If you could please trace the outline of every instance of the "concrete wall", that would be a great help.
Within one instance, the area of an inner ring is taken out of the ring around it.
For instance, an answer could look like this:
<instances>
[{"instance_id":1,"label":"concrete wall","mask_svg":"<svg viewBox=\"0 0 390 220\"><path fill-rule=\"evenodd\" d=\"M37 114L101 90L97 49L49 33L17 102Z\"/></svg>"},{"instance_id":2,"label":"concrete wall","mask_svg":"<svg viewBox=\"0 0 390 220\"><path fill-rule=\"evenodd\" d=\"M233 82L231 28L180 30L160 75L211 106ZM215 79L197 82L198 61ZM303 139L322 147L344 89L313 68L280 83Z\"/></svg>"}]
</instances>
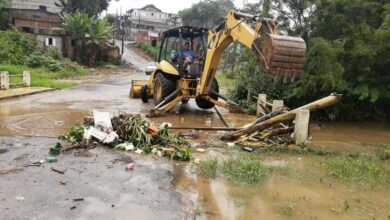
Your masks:
<instances>
[{"instance_id":1,"label":"concrete wall","mask_svg":"<svg viewBox=\"0 0 390 220\"><path fill-rule=\"evenodd\" d=\"M60 12L61 9L59 7L55 6L55 2L57 2L57 0L9 0L7 1L11 2L11 8L16 9L39 9L39 7L40 5L45 6L47 7L47 11L55 13Z\"/></svg>"},{"instance_id":2,"label":"concrete wall","mask_svg":"<svg viewBox=\"0 0 390 220\"><path fill-rule=\"evenodd\" d=\"M61 53L63 45L62 38L61 36L43 35L39 35L41 34L37 35L36 35L38 42L38 46L44 49L45 49L52 46L55 47L56 46Z\"/></svg>"}]
</instances>

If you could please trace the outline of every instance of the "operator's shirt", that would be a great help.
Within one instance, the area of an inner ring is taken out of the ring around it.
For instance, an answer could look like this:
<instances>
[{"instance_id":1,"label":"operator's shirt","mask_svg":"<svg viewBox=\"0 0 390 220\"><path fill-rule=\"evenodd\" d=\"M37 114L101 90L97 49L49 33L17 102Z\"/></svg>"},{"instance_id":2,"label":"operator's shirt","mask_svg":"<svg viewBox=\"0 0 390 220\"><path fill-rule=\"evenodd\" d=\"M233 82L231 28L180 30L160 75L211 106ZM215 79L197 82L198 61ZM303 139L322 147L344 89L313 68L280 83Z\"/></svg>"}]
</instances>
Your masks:
<instances>
[{"instance_id":1,"label":"operator's shirt","mask_svg":"<svg viewBox=\"0 0 390 220\"><path fill-rule=\"evenodd\" d=\"M190 49L188 50L182 50L181 52L183 57L183 61L187 60L188 61L191 63L195 62L194 61L195 56L194 52Z\"/></svg>"}]
</instances>

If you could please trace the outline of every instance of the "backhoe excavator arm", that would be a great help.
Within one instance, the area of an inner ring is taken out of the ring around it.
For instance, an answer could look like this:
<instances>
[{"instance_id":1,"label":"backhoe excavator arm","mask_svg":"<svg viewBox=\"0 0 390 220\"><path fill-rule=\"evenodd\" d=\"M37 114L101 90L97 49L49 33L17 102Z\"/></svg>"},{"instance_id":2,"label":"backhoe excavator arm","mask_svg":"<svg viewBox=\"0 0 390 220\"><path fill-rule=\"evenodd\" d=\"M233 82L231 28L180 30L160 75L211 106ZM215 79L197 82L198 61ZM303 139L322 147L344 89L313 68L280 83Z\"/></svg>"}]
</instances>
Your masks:
<instances>
[{"instance_id":1,"label":"backhoe excavator arm","mask_svg":"<svg viewBox=\"0 0 390 220\"><path fill-rule=\"evenodd\" d=\"M303 67L305 60L306 45L303 39L299 38L276 35L276 25L273 20L243 13L234 11L230 11L226 17L224 22L219 25L215 30L209 32L206 58L203 73L197 88L197 94L206 96L210 93L212 82L215 76L217 68L223 52L232 42L237 42L251 49L256 55L263 69L267 70L277 77L281 77L285 79L294 78L303 71ZM255 29L251 27L248 21L256 23Z\"/></svg>"}]
</instances>

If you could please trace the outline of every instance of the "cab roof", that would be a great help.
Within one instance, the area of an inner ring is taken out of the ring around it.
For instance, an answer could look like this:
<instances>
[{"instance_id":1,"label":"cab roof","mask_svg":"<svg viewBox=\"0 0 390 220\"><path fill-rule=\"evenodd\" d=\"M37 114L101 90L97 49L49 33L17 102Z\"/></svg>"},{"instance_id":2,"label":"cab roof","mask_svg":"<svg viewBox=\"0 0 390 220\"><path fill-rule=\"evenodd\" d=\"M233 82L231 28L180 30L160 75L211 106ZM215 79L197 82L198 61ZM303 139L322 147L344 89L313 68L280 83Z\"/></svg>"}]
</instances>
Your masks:
<instances>
[{"instance_id":1,"label":"cab roof","mask_svg":"<svg viewBox=\"0 0 390 220\"><path fill-rule=\"evenodd\" d=\"M162 32L161 37L161 38L170 37L179 37L179 35L180 31L181 31L183 38L191 38L203 36L208 34L208 29L204 28L195 27L187 26L178 26L180 27L175 27Z\"/></svg>"}]
</instances>

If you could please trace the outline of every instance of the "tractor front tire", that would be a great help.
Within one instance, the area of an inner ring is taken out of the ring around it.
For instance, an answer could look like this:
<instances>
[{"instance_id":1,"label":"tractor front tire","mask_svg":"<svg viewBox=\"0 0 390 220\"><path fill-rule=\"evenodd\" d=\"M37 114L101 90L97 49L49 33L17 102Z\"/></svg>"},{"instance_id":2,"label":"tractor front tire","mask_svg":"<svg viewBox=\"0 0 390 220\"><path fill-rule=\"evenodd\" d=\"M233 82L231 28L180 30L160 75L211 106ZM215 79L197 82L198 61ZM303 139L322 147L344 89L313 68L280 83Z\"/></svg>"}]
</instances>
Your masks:
<instances>
[{"instance_id":1,"label":"tractor front tire","mask_svg":"<svg viewBox=\"0 0 390 220\"><path fill-rule=\"evenodd\" d=\"M201 98L196 98L195 100L198 107L204 109L210 109L214 107L214 103L211 102L205 99ZM211 90L215 91L215 92L219 93L219 87L218 83L216 79L214 79L211 86ZM218 100L218 96L216 94L210 93L210 97L215 100Z\"/></svg>"},{"instance_id":2,"label":"tractor front tire","mask_svg":"<svg viewBox=\"0 0 390 220\"><path fill-rule=\"evenodd\" d=\"M158 73L155 78L154 81L153 96L154 104L157 105L162 102L165 98L174 92L176 88L176 81L173 79L161 73Z\"/></svg>"}]
</instances>

